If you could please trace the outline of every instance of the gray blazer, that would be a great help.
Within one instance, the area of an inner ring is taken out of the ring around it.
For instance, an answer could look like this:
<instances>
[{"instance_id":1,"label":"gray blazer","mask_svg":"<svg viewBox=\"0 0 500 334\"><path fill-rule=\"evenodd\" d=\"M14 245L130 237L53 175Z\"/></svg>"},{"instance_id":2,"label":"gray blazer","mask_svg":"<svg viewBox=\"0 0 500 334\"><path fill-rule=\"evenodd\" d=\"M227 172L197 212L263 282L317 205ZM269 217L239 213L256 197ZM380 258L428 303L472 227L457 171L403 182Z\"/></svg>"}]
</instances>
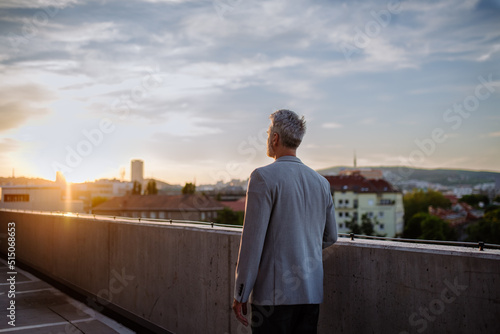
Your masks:
<instances>
[{"instance_id":1,"label":"gray blazer","mask_svg":"<svg viewBox=\"0 0 500 334\"><path fill-rule=\"evenodd\" d=\"M252 171L248 184L244 225L240 245L235 281L234 298L240 302L247 302L252 291L251 303L258 305L320 304L323 299L323 274L322 249L331 245L337 240L337 228L329 182L322 176L302 163L298 158L291 156L279 157L273 164Z\"/></svg>"}]
</instances>

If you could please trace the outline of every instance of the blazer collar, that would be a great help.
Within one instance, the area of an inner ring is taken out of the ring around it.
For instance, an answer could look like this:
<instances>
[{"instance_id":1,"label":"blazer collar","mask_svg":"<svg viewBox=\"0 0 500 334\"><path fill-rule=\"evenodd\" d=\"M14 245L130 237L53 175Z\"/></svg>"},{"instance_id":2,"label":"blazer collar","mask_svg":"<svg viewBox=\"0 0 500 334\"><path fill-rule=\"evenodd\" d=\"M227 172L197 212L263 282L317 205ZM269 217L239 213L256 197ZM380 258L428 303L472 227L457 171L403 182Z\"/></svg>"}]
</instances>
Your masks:
<instances>
[{"instance_id":1,"label":"blazer collar","mask_svg":"<svg viewBox=\"0 0 500 334\"><path fill-rule=\"evenodd\" d=\"M275 160L275 162L293 162L302 163L300 159L294 156L283 156Z\"/></svg>"}]
</instances>

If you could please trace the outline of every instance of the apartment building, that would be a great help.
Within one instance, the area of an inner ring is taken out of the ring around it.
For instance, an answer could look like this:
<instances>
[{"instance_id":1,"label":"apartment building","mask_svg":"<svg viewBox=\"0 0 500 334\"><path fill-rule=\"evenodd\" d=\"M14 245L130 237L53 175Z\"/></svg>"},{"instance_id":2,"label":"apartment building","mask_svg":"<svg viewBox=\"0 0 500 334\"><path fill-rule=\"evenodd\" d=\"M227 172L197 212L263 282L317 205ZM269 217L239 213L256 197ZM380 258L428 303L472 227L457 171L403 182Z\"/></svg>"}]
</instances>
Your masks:
<instances>
[{"instance_id":1,"label":"apartment building","mask_svg":"<svg viewBox=\"0 0 500 334\"><path fill-rule=\"evenodd\" d=\"M396 189L388 182L381 178L369 178L364 176L359 172L351 172L351 173L324 177L329 181L336 211L336 218L340 233L349 233L347 223L354 219L360 226L362 217L365 213L369 217L374 224L375 233L384 234L388 237L393 237L402 233L404 220L403 219L404 214L403 197L402 193Z\"/></svg>"}]
</instances>

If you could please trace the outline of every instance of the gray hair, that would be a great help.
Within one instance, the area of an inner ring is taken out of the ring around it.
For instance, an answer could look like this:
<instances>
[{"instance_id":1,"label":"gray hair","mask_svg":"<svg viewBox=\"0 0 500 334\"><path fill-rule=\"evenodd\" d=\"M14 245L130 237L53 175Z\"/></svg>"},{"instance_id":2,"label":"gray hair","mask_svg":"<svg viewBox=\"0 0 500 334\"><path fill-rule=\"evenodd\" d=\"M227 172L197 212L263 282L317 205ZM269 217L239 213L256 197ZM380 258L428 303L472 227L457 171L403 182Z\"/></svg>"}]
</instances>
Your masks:
<instances>
[{"instance_id":1,"label":"gray hair","mask_svg":"<svg viewBox=\"0 0 500 334\"><path fill-rule=\"evenodd\" d=\"M282 109L276 111L270 115L271 122L272 122L270 129L270 135L277 132L284 146L289 148L296 149L300 144L302 140L306 130L306 124L304 116L300 117L294 112L286 109Z\"/></svg>"}]
</instances>

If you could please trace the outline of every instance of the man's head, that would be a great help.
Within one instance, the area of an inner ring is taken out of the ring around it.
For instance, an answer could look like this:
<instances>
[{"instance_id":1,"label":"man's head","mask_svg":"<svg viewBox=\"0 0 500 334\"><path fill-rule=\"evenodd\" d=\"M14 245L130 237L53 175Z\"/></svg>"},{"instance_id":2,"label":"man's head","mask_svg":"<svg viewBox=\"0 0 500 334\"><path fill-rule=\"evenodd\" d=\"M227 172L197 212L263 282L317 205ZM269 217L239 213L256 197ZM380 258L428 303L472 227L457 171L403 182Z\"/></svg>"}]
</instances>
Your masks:
<instances>
[{"instance_id":1,"label":"man's head","mask_svg":"<svg viewBox=\"0 0 500 334\"><path fill-rule=\"evenodd\" d=\"M271 124L268 131L268 142L267 155L270 157L276 158L277 150L294 151L298 148L302 140L306 130L305 120L303 116L299 118L299 117L295 112L288 110L282 109L275 112L270 115Z\"/></svg>"}]
</instances>

